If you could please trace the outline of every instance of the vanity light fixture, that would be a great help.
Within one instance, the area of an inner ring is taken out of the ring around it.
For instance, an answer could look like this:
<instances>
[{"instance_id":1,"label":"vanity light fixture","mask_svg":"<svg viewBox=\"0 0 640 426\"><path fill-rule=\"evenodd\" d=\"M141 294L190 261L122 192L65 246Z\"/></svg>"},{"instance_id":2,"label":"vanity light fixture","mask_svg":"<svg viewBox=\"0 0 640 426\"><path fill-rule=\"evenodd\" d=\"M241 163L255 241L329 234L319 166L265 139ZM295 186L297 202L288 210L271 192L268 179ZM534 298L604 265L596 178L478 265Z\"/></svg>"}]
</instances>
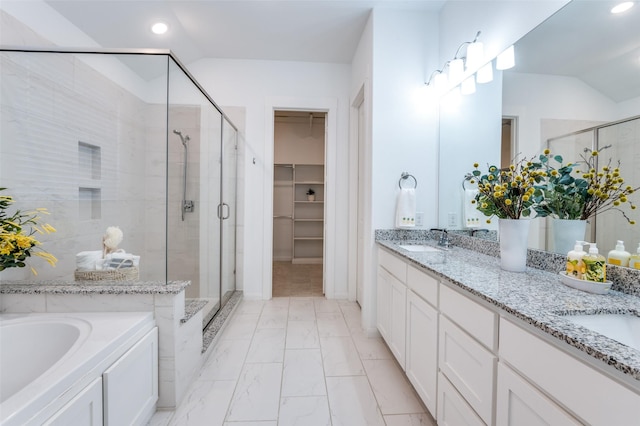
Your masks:
<instances>
[{"instance_id":1,"label":"vanity light fixture","mask_svg":"<svg viewBox=\"0 0 640 426\"><path fill-rule=\"evenodd\" d=\"M482 32L478 30L473 41L462 42L456 51L454 58L444 64L442 68L433 72L426 83L427 86L436 87L442 95L448 84L459 84L464 77L465 71L474 70L482 64L484 59L484 53L483 44L477 40ZM466 46L466 56L460 56L462 48ZM475 81L472 83L475 85Z\"/></svg>"},{"instance_id":2,"label":"vanity light fixture","mask_svg":"<svg viewBox=\"0 0 640 426\"><path fill-rule=\"evenodd\" d=\"M479 69L476 76L476 82L480 84L485 83L491 82L493 79L493 68L492 61L490 61Z\"/></svg>"},{"instance_id":3,"label":"vanity light fixture","mask_svg":"<svg viewBox=\"0 0 640 426\"><path fill-rule=\"evenodd\" d=\"M168 26L166 23L162 22L157 22L152 25L151 30L154 34L160 35L165 34L168 30Z\"/></svg>"},{"instance_id":4,"label":"vanity light fixture","mask_svg":"<svg viewBox=\"0 0 640 426\"><path fill-rule=\"evenodd\" d=\"M613 14L617 14L622 13L628 10L635 5L633 1L626 1L628 2L623 2L615 6L611 9L611 13Z\"/></svg>"},{"instance_id":5,"label":"vanity light fixture","mask_svg":"<svg viewBox=\"0 0 640 426\"><path fill-rule=\"evenodd\" d=\"M496 70L504 70L509 69L515 66L515 59L514 46L512 45L497 56L496 63Z\"/></svg>"}]
</instances>

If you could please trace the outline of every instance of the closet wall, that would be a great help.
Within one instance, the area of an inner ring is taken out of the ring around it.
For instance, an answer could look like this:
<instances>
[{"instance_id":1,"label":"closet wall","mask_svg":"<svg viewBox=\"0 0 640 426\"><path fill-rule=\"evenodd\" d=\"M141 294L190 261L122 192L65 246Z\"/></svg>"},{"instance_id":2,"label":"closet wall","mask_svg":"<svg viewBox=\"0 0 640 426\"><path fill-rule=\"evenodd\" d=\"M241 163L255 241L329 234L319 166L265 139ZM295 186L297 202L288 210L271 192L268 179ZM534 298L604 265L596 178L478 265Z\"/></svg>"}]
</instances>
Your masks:
<instances>
[{"instance_id":1,"label":"closet wall","mask_svg":"<svg viewBox=\"0 0 640 426\"><path fill-rule=\"evenodd\" d=\"M273 261L290 261L294 263L322 263L323 255L325 180L324 162L325 152L325 113L309 112L277 111L275 115L274 132L274 186ZM312 197L307 196L310 189L314 192Z\"/></svg>"}]
</instances>

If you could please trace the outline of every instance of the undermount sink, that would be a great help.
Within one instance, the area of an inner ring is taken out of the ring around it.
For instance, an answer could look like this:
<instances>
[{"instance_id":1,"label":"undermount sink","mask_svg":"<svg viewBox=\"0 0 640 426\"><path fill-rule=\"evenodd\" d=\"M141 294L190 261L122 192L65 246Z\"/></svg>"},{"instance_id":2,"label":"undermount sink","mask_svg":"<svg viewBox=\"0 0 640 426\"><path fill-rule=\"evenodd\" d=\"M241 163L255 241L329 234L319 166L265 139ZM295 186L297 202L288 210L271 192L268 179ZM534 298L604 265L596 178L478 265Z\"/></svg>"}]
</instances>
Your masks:
<instances>
[{"instance_id":1,"label":"undermount sink","mask_svg":"<svg viewBox=\"0 0 640 426\"><path fill-rule=\"evenodd\" d=\"M427 245L399 245L399 247L405 250L412 252L437 252L441 251L441 250L431 246Z\"/></svg>"},{"instance_id":2,"label":"undermount sink","mask_svg":"<svg viewBox=\"0 0 640 426\"><path fill-rule=\"evenodd\" d=\"M570 315L564 316L565 319L575 324L596 332L616 341L640 351L640 317L632 314L583 314L579 315Z\"/></svg>"}]
</instances>

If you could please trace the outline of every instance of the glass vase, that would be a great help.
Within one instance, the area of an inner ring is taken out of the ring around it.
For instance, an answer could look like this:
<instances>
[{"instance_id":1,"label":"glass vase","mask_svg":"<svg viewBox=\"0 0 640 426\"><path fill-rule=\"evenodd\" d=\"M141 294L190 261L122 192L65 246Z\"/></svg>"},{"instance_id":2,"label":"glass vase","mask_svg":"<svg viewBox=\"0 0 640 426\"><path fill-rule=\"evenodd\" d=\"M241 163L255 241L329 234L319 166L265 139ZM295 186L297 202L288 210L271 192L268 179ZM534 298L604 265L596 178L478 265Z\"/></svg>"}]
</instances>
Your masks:
<instances>
[{"instance_id":1,"label":"glass vase","mask_svg":"<svg viewBox=\"0 0 640 426\"><path fill-rule=\"evenodd\" d=\"M524 272L526 269L528 238L531 220L527 219L499 219L499 233L500 255L500 263L503 270L515 272Z\"/></svg>"}]
</instances>

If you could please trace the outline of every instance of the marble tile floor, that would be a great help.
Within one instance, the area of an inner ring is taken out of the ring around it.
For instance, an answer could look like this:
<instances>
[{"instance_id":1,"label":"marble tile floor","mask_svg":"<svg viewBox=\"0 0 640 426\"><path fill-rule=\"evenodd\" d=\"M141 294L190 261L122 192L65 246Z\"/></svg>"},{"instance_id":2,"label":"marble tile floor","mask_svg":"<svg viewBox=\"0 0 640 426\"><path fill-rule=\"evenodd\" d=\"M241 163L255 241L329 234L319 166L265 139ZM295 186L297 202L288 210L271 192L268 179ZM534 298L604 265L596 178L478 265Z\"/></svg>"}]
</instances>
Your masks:
<instances>
[{"instance_id":1,"label":"marble tile floor","mask_svg":"<svg viewBox=\"0 0 640 426\"><path fill-rule=\"evenodd\" d=\"M384 342L380 337L368 338L361 327L359 306L354 302L331 300L320 297L281 297L266 301L241 301L230 321L181 404L176 411L156 413L149 426L311 426L318 425L349 426L435 426L435 422L428 413Z\"/></svg>"}]
</instances>

